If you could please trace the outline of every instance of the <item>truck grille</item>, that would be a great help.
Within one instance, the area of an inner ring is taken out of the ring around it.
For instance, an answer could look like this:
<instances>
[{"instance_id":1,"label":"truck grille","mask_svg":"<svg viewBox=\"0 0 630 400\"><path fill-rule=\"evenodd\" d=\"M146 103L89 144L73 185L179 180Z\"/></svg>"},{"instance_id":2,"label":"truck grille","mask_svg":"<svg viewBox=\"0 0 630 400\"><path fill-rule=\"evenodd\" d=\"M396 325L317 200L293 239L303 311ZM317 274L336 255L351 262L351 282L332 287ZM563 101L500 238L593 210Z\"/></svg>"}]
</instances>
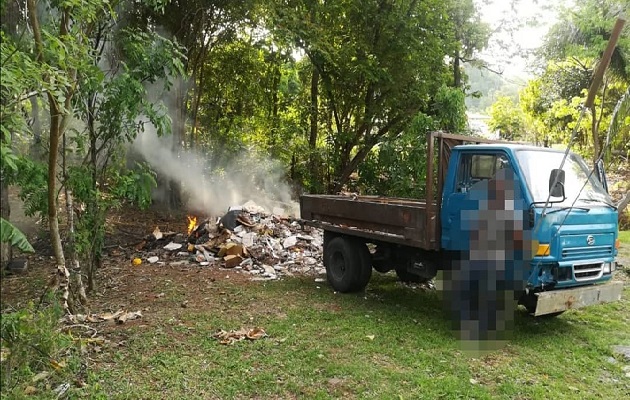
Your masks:
<instances>
[{"instance_id":1,"label":"truck grille","mask_svg":"<svg viewBox=\"0 0 630 400\"><path fill-rule=\"evenodd\" d=\"M574 265L574 276L577 281L583 281L597 279L601 277L603 273L603 265L602 261L597 263L584 264Z\"/></svg>"},{"instance_id":2,"label":"truck grille","mask_svg":"<svg viewBox=\"0 0 630 400\"><path fill-rule=\"evenodd\" d=\"M578 247L564 248L562 251L562 258L566 260L580 259L589 258L602 258L611 257L613 254L613 247L610 245L603 245L601 246Z\"/></svg>"}]
</instances>

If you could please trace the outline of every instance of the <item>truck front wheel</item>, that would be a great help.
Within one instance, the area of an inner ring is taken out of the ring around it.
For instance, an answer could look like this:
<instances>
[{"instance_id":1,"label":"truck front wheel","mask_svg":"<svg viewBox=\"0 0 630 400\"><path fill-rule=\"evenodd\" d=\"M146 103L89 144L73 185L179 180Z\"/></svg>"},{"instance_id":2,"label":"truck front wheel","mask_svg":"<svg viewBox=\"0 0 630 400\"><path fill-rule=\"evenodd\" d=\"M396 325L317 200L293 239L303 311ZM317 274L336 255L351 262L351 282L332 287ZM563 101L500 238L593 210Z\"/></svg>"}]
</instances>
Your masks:
<instances>
[{"instance_id":1,"label":"truck front wheel","mask_svg":"<svg viewBox=\"0 0 630 400\"><path fill-rule=\"evenodd\" d=\"M327 276L328 281L335 290L344 293L362 290L370 279L371 269L370 255L365 244L358 242L346 237L339 236L331 239L326 245L324 255L324 264L326 268Z\"/></svg>"}]
</instances>

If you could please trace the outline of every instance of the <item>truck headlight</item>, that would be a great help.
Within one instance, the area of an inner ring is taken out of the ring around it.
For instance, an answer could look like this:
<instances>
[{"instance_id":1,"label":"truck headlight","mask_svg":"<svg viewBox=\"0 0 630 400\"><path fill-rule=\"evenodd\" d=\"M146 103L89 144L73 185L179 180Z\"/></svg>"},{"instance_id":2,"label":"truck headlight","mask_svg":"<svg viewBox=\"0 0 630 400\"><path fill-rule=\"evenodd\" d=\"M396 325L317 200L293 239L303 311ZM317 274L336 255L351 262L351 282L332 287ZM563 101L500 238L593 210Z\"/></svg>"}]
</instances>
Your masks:
<instances>
[{"instance_id":1,"label":"truck headlight","mask_svg":"<svg viewBox=\"0 0 630 400\"><path fill-rule=\"evenodd\" d=\"M616 268L616 264L613 260L613 262L607 262L603 264L603 273L605 274L609 274L613 272Z\"/></svg>"}]
</instances>

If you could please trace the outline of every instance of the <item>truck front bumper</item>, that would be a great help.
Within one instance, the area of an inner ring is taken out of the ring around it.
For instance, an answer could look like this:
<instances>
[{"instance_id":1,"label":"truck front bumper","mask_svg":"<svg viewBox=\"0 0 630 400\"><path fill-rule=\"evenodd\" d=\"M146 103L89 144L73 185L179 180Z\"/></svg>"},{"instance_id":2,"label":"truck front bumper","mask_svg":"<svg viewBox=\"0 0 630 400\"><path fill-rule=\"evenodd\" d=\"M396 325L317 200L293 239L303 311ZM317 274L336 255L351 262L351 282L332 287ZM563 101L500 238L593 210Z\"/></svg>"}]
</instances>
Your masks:
<instances>
[{"instance_id":1,"label":"truck front bumper","mask_svg":"<svg viewBox=\"0 0 630 400\"><path fill-rule=\"evenodd\" d=\"M571 309L575 309L597 304L616 301L620 300L624 285L622 281L612 281L607 283L583 287L567 289L561 289L552 291L536 293L537 299L535 316L555 313Z\"/></svg>"}]
</instances>

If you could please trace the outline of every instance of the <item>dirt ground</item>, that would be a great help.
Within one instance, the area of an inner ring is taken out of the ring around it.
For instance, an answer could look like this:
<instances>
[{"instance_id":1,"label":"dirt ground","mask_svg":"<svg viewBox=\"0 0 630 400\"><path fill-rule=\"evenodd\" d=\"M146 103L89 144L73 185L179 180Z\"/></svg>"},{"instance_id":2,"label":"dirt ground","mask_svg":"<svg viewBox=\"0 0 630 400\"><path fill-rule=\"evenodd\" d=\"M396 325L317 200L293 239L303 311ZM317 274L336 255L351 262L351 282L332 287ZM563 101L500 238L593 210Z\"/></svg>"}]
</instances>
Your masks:
<instances>
[{"instance_id":1,"label":"dirt ground","mask_svg":"<svg viewBox=\"0 0 630 400\"><path fill-rule=\"evenodd\" d=\"M212 267L202 268L195 264L183 264L179 266L163 265L152 265L145 262L140 265L133 265L132 260L136 257L144 258L147 254L134 248L158 226L162 232L172 231L185 234L187 230L186 211L173 212L159 207L144 211L126 207L113 213L107 220L107 235L102 267L98 272L97 282L98 286L95 295L91 296L90 311L95 312L120 309L145 308L165 289L158 282L169 282L172 288L186 288L190 294L203 293L200 289L217 280L226 279L250 282L250 277L238 271L220 269ZM26 216L16 191L12 188L10 196L11 206L11 222L26 234L36 250L36 255L14 254L14 258L26 258L30 262L26 273L5 275L2 279L2 304L17 307L26 300L39 298L44 289L44 284L53 276L54 264L53 253L48 240L46 229L37 218ZM193 307L199 299L190 298L188 305Z\"/></svg>"}]
</instances>

